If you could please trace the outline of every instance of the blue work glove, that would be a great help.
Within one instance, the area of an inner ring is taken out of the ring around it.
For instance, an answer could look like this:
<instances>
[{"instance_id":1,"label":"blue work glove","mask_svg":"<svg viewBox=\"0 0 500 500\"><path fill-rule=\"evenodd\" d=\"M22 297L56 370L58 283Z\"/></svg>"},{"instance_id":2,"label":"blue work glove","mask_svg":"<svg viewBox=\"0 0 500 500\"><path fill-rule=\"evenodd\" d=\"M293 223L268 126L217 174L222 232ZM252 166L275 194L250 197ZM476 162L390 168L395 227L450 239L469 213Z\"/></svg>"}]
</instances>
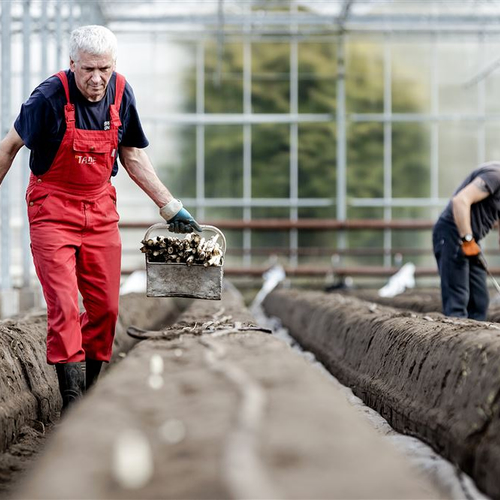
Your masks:
<instances>
[{"instance_id":1,"label":"blue work glove","mask_svg":"<svg viewBox=\"0 0 500 500\"><path fill-rule=\"evenodd\" d=\"M189 233L195 230L201 233L202 229L192 216L183 206L180 200L174 199L160 209L160 215L166 220L169 225L169 229L171 232L182 233Z\"/></svg>"},{"instance_id":2,"label":"blue work glove","mask_svg":"<svg viewBox=\"0 0 500 500\"><path fill-rule=\"evenodd\" d=\"M190 233L195 230L201 233L202 229L196 221L186 209L182 208L173 218L168 221L169 225L169 229L171 232L182 233Z\"/></svg>"}]
</instances>

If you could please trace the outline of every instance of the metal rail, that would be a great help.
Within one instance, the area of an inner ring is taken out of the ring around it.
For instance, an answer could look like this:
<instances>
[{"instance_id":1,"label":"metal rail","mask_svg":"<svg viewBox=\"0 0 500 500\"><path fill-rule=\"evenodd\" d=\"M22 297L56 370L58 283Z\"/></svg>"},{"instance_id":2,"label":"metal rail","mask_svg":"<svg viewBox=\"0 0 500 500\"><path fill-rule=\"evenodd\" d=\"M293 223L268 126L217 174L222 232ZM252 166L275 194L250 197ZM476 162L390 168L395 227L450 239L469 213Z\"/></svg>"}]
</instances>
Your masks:
<instances>
[{"instance_id":1,"label":"metal rail","mask_svg":"<svg viewBox=\"0 0 500 500\"><path fill-rule=\"evenodd\" d=\"M304 230L324 231L339 230L358 230L381 229L408 230L427 230L432 229L435 221L414 219L408 220L403 219L399 220L365 219L349 220L327 219L303 219L295 220L271 218L269 219L264 219L242 220L238 219L232 220L219 220L203 221L203 225L204 223L228 230L241 230L248 229L268 231L287 230L295 229ZM144 229L150 226L151 222L140 221L142 222L124 222L120 223L120 228L125 229Z\"/></svg>"},{"instance_id":2,"label":"metal rail","mask_svg":"<svg viewBox=\"0 0 500 500\"><path fill-rule=\"evenodd\" d=\"M302 265L297 267L287 266L283 266L287 276L292 277L325 276L333 273L337 276L342 276L385 277L395 274L400 268L396 267L372 266L352 266L346 267L324 266L308 266ZM224 266L224 276L253 277L261 277L269 268L269 266L229 267ZM415 271L415 276L426 277L437 277L437 268L433 267L417 267ZM122 275L128 275L138 269L122 269ZM500 268L491 268L491 274L500 274Z\"/></svg>"}]
</instances>

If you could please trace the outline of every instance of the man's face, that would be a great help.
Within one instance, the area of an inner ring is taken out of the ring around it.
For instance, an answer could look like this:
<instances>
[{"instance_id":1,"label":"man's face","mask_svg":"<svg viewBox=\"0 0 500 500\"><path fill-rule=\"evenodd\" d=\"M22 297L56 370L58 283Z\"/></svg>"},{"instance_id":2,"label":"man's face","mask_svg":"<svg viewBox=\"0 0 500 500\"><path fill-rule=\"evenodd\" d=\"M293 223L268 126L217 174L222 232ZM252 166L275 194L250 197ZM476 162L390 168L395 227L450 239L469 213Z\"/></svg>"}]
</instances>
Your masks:
<instances>
[{"instance_id":1,"label":"man's face","mask_svg":"<svg viewBox=\"0 0 500 500\"><path fill-rule=\"evenodd\" d=\"M74 61L70 59L70 69L74 74L77 87L86 99L93 102L99 101L105 96L106 89L115 67L115 63L111 54L97 55L93 55L86 52L80 52L78 61Z\"/></svg>"}]
</instances>

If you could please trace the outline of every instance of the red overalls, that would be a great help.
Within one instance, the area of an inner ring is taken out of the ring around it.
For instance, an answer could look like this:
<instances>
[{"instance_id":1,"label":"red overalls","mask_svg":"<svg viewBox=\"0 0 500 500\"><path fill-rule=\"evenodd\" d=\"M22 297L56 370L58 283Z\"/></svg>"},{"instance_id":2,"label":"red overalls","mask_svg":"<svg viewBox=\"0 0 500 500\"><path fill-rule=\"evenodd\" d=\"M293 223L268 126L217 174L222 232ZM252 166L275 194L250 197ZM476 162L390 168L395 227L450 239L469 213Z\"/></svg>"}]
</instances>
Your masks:
<instances>
[{"instance_id":1,"label":"red overalls","mask_svg":"<svg viewBox=\"0 0 500 500\"><path fill-rule=\"evenodd\" d=\"M41 176L31 175L26 197L30 227L31 246L35 267L43 289L48 315L47 360L49 364L83 361L87 359L109 361L111 353L117 317L121 266L121 241L118 229L119 216L116 210L116 191L109 181L118 147L119 110L125 85L125 78L117 73L115 103L110 106L110 130L84 130L75 128L75 107L70 102L68 81L65 72L58 72L58 76L64 87L67 103L65 107L66 131L56 156L49 170ZM85 312L79 313L78 290L82 295Z\"/></svg>"}]
</instances>

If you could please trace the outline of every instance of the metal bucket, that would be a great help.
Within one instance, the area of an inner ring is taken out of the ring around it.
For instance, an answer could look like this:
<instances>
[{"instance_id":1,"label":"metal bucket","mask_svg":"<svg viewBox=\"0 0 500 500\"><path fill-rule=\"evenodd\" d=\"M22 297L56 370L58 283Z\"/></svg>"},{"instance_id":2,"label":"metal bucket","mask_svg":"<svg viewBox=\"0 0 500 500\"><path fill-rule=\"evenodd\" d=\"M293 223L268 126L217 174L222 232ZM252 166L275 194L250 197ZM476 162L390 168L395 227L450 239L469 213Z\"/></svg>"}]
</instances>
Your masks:
<instances>
[{"instance_id":1,"label":"metal bucket","mask_svg":"<svg viewBox=\"0 0 500 500\"><path fill-rule=\"evenodd\" d=\"M213 300L221 300L223 273L223 266L205 266L198 264L188 265L184 263L150 262L146 253L147 297L184 297ZM224 257L226 250L226 240L224 235L216 226L202 225L202 230L215 232L221 237L222 243L221 248ZM168 224L158 223L151 226L147 231L144 239L148 240L151 233L156 230L168 231Z\"/></svg>"}]
</instances>

